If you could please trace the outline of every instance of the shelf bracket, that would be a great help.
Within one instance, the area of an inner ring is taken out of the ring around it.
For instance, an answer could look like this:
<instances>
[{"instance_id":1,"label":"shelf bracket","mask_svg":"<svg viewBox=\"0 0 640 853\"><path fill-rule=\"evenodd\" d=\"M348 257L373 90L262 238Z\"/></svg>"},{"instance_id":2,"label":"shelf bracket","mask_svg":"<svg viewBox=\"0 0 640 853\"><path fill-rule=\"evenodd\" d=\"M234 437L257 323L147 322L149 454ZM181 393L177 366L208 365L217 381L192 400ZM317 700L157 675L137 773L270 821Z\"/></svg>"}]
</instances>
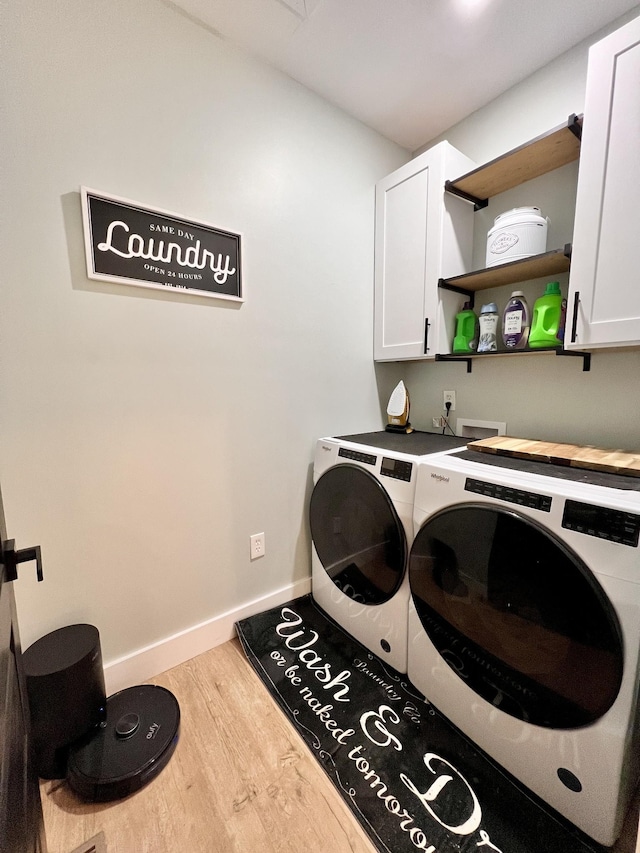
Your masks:
<instances>
[{"instance_id":1,"label":"shelf bracket","mask_svg":"<svg viewBox=\"0 0 640 853\"><path fill-rule=\"evenodd\" d=\"M438 288L449 290L465 297L469 301L472 308L474 307L475 301L475 292L471 290L448 283L447 279L440 278L438 281Z\"/></svg>"},{"instance_id":2,"label":"shelf bracket","mask_svg":"<svg viewBox=\"0 0 640 853\"><path fill-rule=\"evenodd\" d=\"M576 136L578 140L581 140L582 134L582 117L575 114L571 114L568 119L568 129Z\"/></svg>"},{"instance_id":3,"label":"shelf bracket","mask_svg":"<svg viewBox=\"0 0 640 853\"><path fill-rule=\"evenodd\" d=\"M474 204L474 211L477 211L488 206L489 200L486 198L482 199L465 192L457 188L451 181L447 180L445 183L445 191L448 192Z\"/></svg>"},{"instance_id":4,"label":"shelf bracket","mask_svg":"<svg viewBox=\"0 0 640 853\"><path fill-rule=\"evenodd\" d=\"M456 355L436 354L435 359L437 361L445 361L466 363L467 368L466 370L467 374L472 372L472 357L466 358L463 356Z\"/></svg>"},{"instance_id":5,"label":"shelf bracket","mask_svg":"<svg viewBox=\"0 0 640 853\"><path fill-rule=\"evenodd\" d=\"M563 349L556 350L556 356L581 357L583 360L582 372L590 372L591 358L591 353L582 351L567 350Z\"/></svg>"}]
</instances>

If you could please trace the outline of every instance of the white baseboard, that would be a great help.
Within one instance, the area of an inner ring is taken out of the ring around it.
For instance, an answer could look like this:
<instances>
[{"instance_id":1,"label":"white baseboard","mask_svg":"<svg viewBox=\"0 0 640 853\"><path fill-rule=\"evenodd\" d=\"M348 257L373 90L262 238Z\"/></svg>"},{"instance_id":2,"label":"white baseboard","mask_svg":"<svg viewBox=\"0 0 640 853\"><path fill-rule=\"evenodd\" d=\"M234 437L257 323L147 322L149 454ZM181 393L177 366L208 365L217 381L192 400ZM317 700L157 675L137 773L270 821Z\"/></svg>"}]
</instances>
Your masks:
<instances>
[{"instance_id":1,"label":"white baseboard","mask_svg":"<svg viewBox=\"0 0 640 853\"><path fill-rule=\"evenodd\" d=\"M104 665L104 671L107 696L131 686L144 683L149 679L233 638L236 634L234 626L235 622L285 603L311 592L311 578L305 578L290 585L176 634Z\"/></svg>"}]
</instances>

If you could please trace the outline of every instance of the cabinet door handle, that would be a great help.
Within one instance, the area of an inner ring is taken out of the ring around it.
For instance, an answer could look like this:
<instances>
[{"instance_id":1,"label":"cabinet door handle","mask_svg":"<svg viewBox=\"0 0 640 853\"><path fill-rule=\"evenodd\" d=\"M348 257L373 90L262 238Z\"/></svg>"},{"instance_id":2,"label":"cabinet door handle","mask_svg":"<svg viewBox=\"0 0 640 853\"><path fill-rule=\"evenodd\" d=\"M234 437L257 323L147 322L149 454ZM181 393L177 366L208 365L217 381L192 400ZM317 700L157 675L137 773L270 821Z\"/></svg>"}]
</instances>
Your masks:
<instances>
[{"instance_id":1,"label":"cabinet door handle","mask_svg":"<svg viewBox=\"0 0 640 853\"><path fill-rule=\"evenodd\" d=\"M572 319L571 342L576 343L577 333L578 309L580 300L580 296L579 291L576 291L574 295L573 317Z\"/></svg>"},{"instance_id":2,"label":"cabinet door handle","mask_svg":"<svg viewBox=\"0 0 640 853\"><path fill-rule=\"evenodd\" d=\"M428 318L425 318L424 344L424 354L427 354L428 350L428 336L430 324Z\"/></svg>"},{"instance_id":3,"label":"cabinet door handle","mask_svg":"<svg viewBox=\"0 0 640 853\"><path fill-rule=\"evenodd\" d=\"M14 538L2 542L2 561L6 568L6 581L11 582L17 580L17 567L19 563L34 561L36 562L36 570L38 582L43 580L43 574L41 552L40 546L16 550Z\"/></svg>"}]
</instances>

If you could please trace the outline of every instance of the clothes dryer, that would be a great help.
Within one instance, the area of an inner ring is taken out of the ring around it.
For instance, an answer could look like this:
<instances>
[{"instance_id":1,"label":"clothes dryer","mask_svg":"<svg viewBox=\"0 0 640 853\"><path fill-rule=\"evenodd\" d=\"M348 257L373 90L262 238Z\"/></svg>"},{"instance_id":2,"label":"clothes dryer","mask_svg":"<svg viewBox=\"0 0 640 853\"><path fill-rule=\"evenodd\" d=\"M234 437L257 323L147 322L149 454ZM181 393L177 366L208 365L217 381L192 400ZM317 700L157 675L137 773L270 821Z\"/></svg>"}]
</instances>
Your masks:
<instances>
[{"instance_id":1,"label":"clothes dryer","mask_svg":"<svg viewBox=\"0 0 640 853\"><path fill-rule=\"evenodd\" d=\"M466 444L468 439L414 431L410 434L378 432L320 439L317 443L314 467L314 483L309 512L312 541L312 595L319 606L349 634L401 673L407 671L407 616L409 588L406 572L407 555L413 538L413 505L418 461L427 454L452 452Z\"/></svg>"},{"instance_id":2,"label":"clothes dryer","mask_svg":"<svg viewBox=\"0 0 640 853\"><path fill-rule=\"evenodd\" d=\"M411 681L446 718L552 808L604 846L615 843L638 776L638 733L637 716L640 648L640 481L632 478L465 451L427 460L420 465L415 498L414 522L416 533L409 559L410 584L408 674Z\"/></svg>"}]
</instances>

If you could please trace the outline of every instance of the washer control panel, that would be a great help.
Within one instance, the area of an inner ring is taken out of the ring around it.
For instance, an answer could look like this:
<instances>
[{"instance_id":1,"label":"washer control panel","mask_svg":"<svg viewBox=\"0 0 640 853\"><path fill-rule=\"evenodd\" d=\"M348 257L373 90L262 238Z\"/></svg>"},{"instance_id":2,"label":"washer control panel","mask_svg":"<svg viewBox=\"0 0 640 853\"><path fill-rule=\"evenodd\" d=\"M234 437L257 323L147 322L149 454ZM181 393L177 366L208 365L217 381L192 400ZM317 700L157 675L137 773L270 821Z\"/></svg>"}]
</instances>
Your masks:
<instances>
[{"instance_id":1,"label":"washer control panel","mask_svg":"<svg viewBox=\"0 0 640 853\"><path fill-rule=\"evenodd\" d=\"M383 457L380 470L380 474L391 478L410 482L413 468L413 464L411 462Z\"/></svg>"},{"instance_id":2,"label":"washer control panel","mask_svg":"<svg viewBox=\"0 0 640 853\"><path fill-rule=\"evenodd\" d=\"M605 539L632 547L638 547L640 535L640 515L570 500L566 500L561 527L599 538Z\"/></svg>"},{"instance_id":3,"label":"washer control panel","mask_svg":"<svg viewBox=\"0 0 640 853\"><path fill-rule=\"evenodd\" d=\"M550 512L552 501L551 497L506 486L499 484L486 482L472 478L467 478L465 484L465 490L473 493L546 512Z\"/></svg>"},{"instance_id":4,"label":"washer control panel","mask_svg":"<svg viewBox=\"0 0 640 853\"><path fill-rule=\"evenodd\" d=\"M341 447L338 452L338 456L342 457L374 466L376 465L377 457L378 456Z\"/></svg>"}]
</instances>

